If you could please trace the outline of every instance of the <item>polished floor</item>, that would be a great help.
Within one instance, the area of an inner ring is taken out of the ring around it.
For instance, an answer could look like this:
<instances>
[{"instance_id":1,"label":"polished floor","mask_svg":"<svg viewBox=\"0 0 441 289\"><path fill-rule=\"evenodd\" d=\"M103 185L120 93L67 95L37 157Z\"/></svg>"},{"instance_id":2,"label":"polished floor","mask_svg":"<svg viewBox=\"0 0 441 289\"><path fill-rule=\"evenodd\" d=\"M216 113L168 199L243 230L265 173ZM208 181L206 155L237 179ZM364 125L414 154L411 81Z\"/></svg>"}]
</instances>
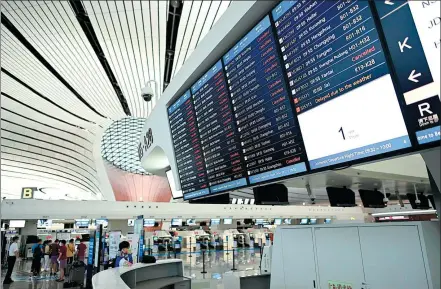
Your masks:
<instances>
[{"instance_id":1,"label":"polished floor","mask_svg":"<svg viewBox=\"0 0 441 289\"><path fill-rule=\"evenodd\" d=\"M184 264L184 275L192 279L192 289L226 289L223 284L223 280L225 273L230 272L233 268L240 272L248 272L251 274L257 273L260 265L260 254L259 250L247 249L240 249L234 252L234 259L233 256L233 251L207 251L204 256L203 252L198 252L177 254L176 257L182 259ZM56 277L51 277L44 273L38 278L30 278L30 262L26 262L18 263L17 261L12 277L15 282L9 285L3 285L5 289L62 289L64 284L55 282ZM173 259L175 256L173 252L167 253L154 254L158 260ZM2 278L6 272L2 269Z\"/></svg>"}]
</instances>

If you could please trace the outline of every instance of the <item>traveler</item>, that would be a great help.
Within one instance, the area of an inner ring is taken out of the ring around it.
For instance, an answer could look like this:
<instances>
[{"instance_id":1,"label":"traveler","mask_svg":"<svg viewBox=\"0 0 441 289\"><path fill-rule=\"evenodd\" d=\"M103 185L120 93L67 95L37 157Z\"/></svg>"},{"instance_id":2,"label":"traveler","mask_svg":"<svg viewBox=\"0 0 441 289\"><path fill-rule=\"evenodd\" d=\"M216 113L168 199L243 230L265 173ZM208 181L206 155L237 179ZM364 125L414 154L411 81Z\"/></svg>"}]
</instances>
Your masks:
<instances>
[{"instance_id":1,"label":"traveler","mask_svg":"<svg viewBox=\"0 0 441 289\"><path fill-rule=\"evenodd\" d=\"M50 265L50 246L52 242L52 240L49 240L45 241L43 246L44 254L44 271L48 272Z\"/></svg>"},{"instance_id":2,"label":"traveler","mask_svg":"<svg viewBox=\"0 0 441 289\"><path fill-rule=\"evenodd\" d=\"M87 247L84 243L84 239L81 239L80 245L79 243L77 247L77 252L78 260L84 262L85 262L85 255L87 248Z\"/></svg>"},{"instance_id":3,"label":"traveler","mask_svg":"<svg viewBox=\"0 0 441 289\"><path fill-rule=\"evenodd\" d=\"M55 277L57 270L58 272L58 259L57 261L59 254L59 241L57 238L50 246L51 265L51 270L50 274L51 276L54 275Z\"/></svg>"},{"instance_id":4,"label":"traveler","mask_svg":"<svg viewBox=\"0 0 441 289\"><path fill-rule=\"evenodd\" d=\"M58 282L64 282L64 277L65 271L67 264L67 250L66 241L64 240L63 239L60 243L59 250L59 254L57 260L59 262L59 266L60 274L59 279L55 280Z\"/></svg>"},{"instance_id":5,"label":"traveler","mask_svg":"<svg viewBox=\"0 0 441 289\"><path fill-rule=\"evenodd\" d=\"M31 273L34 275L32 276L37 276L40 274L41 270L41 260L43 255L42 246L42 240L40 239L38 239L36 244L33 245L31 249L33 254L33 258L31 268Z\"/></svg>"},{"instance_id":6,"label":"traveler","mask_svg":"<svg viewBox=\"0 0 441 289\"><path fill-rule=\"evenodd\" d=\"M9 247L8 254L7 264L8 266L7 271L3 284L10 284L14 282L11 278L12 272L16 261L19 256L19 251L17 241L18 243L19 238L20 237L16 236L12 238L12 242Z\"/></svg>"},{"instance_id":7,"label":"traveler","mask_svg":"<svg viewBox=\"0 0 441 289\"><path fill-rule=\"evenodd\" d=\"M75 251L74 239L70 239L68 244L67 245L67 264L72 264L73 262Z\"/></svg>"},{"instance_id":8,"label":"traveler","mask_svg":"<svg viewBox=\"0 0 441 289\"><path fill-rule=\"evenodd\" d=\"M119 245L119 250L120 250L119 254L116 259L115 266L115 267L119 267L130 266L133 264L133 260L132 255L129 251L130 247L130 243L126 241L122 241Z\"/></svg>"}]
</instances>

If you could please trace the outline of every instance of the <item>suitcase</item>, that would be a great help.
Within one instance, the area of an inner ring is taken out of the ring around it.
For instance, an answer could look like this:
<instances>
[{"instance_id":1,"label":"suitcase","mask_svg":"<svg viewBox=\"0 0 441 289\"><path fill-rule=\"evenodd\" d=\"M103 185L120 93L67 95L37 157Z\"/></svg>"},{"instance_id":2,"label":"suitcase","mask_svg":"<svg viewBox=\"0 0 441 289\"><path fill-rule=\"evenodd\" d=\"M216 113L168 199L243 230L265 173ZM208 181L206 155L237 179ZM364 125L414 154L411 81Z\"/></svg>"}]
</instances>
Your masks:
<instances>
[{"instance_id":1,"label":"suitcase","mask_svg":"<svg viewBox=\"0 0 441 289\"><path fill-rule=\"evenodd\" d=\"M68 279L70 281L63 283L63 288L70 288L80 286L78 287L83 288L85 276L85 263L82 261L76 261L71 264L70 265Z\"/></svg>"}]
</instances>

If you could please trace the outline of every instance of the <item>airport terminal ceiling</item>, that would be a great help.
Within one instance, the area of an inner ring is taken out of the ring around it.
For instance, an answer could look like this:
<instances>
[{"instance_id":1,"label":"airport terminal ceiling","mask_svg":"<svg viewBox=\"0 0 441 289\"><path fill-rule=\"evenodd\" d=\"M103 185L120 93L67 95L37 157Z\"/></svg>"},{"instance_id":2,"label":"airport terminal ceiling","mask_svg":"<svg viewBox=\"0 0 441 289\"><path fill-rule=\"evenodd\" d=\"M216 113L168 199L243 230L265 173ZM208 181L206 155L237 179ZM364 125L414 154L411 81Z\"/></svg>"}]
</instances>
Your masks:
<instances>
[{"instance_id":1,"label":"airport terminal ceiling","mask_svg":"<svg viewBox=\"0 0 441 289\"><path fill-rule=\"evenodd\" d=\"M103 132L114 122L123 119L142 119L148 117L157 100L198 44L230 5L229 1L1 1L1 150L2 154L1 175L1 196L8 198L19 198L23 187L39 187L40 197L51 199L106 199L100 174L103 159L115 161L116 167L129 171L145 174L144 170L118 158L112 148L117 147L121 150L132 150L121 145L121 138L111 145L106 142L110 137ZM148 81L158 95L148 104L140 96L141 89ZM122 141L128 146L131 141ZM101 140L104 144L101 151Z\"/></svg>"},{"instance_id":2,"label":"airport terminal ceiling","mask_svg":"<svg viewBox=\"0 0 441 289\"><path fill-rule=\"evenodd\" d=\"M119 121L147 118L164 90L205 36L230 6L231 1L9 1L2 1L1 76L2 143L1 188L2 197L19 198L23 186L41 187L41 197L56 199L106 199L101 176L102 162L110 156L117 160L115 167L141 174L149 174L131 161L122 160L120 156L115 157L113 148L119 147L117 151L127 151L118 142L106 144L106 130ZM325 201L325 186L332 183L352 185L354 189L362 186L395 189L405 192L412 190L413 183L421 183L421 190L427 190L428 182L427 175L399 174L395 176L374 174L363 178L358 178L356 170L340 173L329 173L314 177L311 182L317 190L318 199ZM305 188L305 179L284 180L289 188L291 204L302 204L308 197ZM159 94L148 104L140 96L141 89L148 81ZM232 192L231 197L248 197L253 190L247 188ZM420 165L424 162L420 158L414 161ZM122 141L128 145L134 145L129 141Z\"/></svg>"}]
</instances>

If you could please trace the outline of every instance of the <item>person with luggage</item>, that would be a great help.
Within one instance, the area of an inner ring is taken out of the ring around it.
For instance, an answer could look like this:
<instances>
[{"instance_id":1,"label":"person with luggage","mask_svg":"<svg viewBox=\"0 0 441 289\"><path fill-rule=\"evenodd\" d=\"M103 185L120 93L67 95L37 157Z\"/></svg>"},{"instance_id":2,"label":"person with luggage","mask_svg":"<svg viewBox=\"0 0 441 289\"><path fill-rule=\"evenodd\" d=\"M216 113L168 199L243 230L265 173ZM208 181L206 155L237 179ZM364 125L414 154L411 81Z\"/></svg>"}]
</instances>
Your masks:
<instances>
[{"instance_id":1,"label":"person with luggage","mask_svg":"<svg viewBox=\"0 0 441 289\"><path fill-rule=\"evenodd\" d=\"M67 245L67 264L72 264L74 259L75 252L75 248L74 239L70 239L68 244Z\"/></svg>"},{"instance_id":2,"label":"person with luggage","mask_svg":"<svg viewBox=\"0 0 441 289\"><path fill-rule=\"evenodd\" d=\"M67 249L66 242L65 240L61 240L59 248L59 254L57 260L59 264L60 275L58 279L55 281L60 282L64 282L65 272L65 271L67 264Z\"/></svg>"},{"instance_id":3,"label":"person with luggage","mask_svg":"<svg viewBox=\"0 0 441 289\"><path fill-rule=\"evenodd\" d=\"M133 258L131 253L130 252L130 243L126 241L122 241L119 245L119 254L116 259L115 263L115 267L120 267L131 266L133 263Z\"/></svg>"},{"instance_id":4,"label":"person with luggage","mask_svg":"<svg viewBox=\"0 0 441 289\"><path fill-rule=\"evenodd\" d=\"M16 236L12 238L12 242L9 247L8 253L7 264L8 266L7 271L3 284L8 285L6 284L10 284L15 281L11 279L12 272L16 261L19 256L19 252L18 243L19 238L20 237Z\"/></svg>"},{"instance_id":5,"label":"person with luggage","mask_svg":"<svg viewBox=\"0 0 441 289\"><path fill-rule=\"evenodd\" d=\"M41 260L43 255L42 246L42 240L40 239L38 239L36 244L33 245L31 249L33 254L33 258L31 268L31 272L33 275L34 276L39 276L41 271Z\"/></svg>"},{"instance_id":6,"label":"person with luggage","mask_svg":"<svg viewBox=\"0 0 441 289\"><path fill-rule=\"evenodd\" d=\"M57 261L59 254L59 241L57 238L50 246L51 265L51 269L50 276L55 276L57 271L58 271L58 259Z\"/></svg>"}]
</instances>

